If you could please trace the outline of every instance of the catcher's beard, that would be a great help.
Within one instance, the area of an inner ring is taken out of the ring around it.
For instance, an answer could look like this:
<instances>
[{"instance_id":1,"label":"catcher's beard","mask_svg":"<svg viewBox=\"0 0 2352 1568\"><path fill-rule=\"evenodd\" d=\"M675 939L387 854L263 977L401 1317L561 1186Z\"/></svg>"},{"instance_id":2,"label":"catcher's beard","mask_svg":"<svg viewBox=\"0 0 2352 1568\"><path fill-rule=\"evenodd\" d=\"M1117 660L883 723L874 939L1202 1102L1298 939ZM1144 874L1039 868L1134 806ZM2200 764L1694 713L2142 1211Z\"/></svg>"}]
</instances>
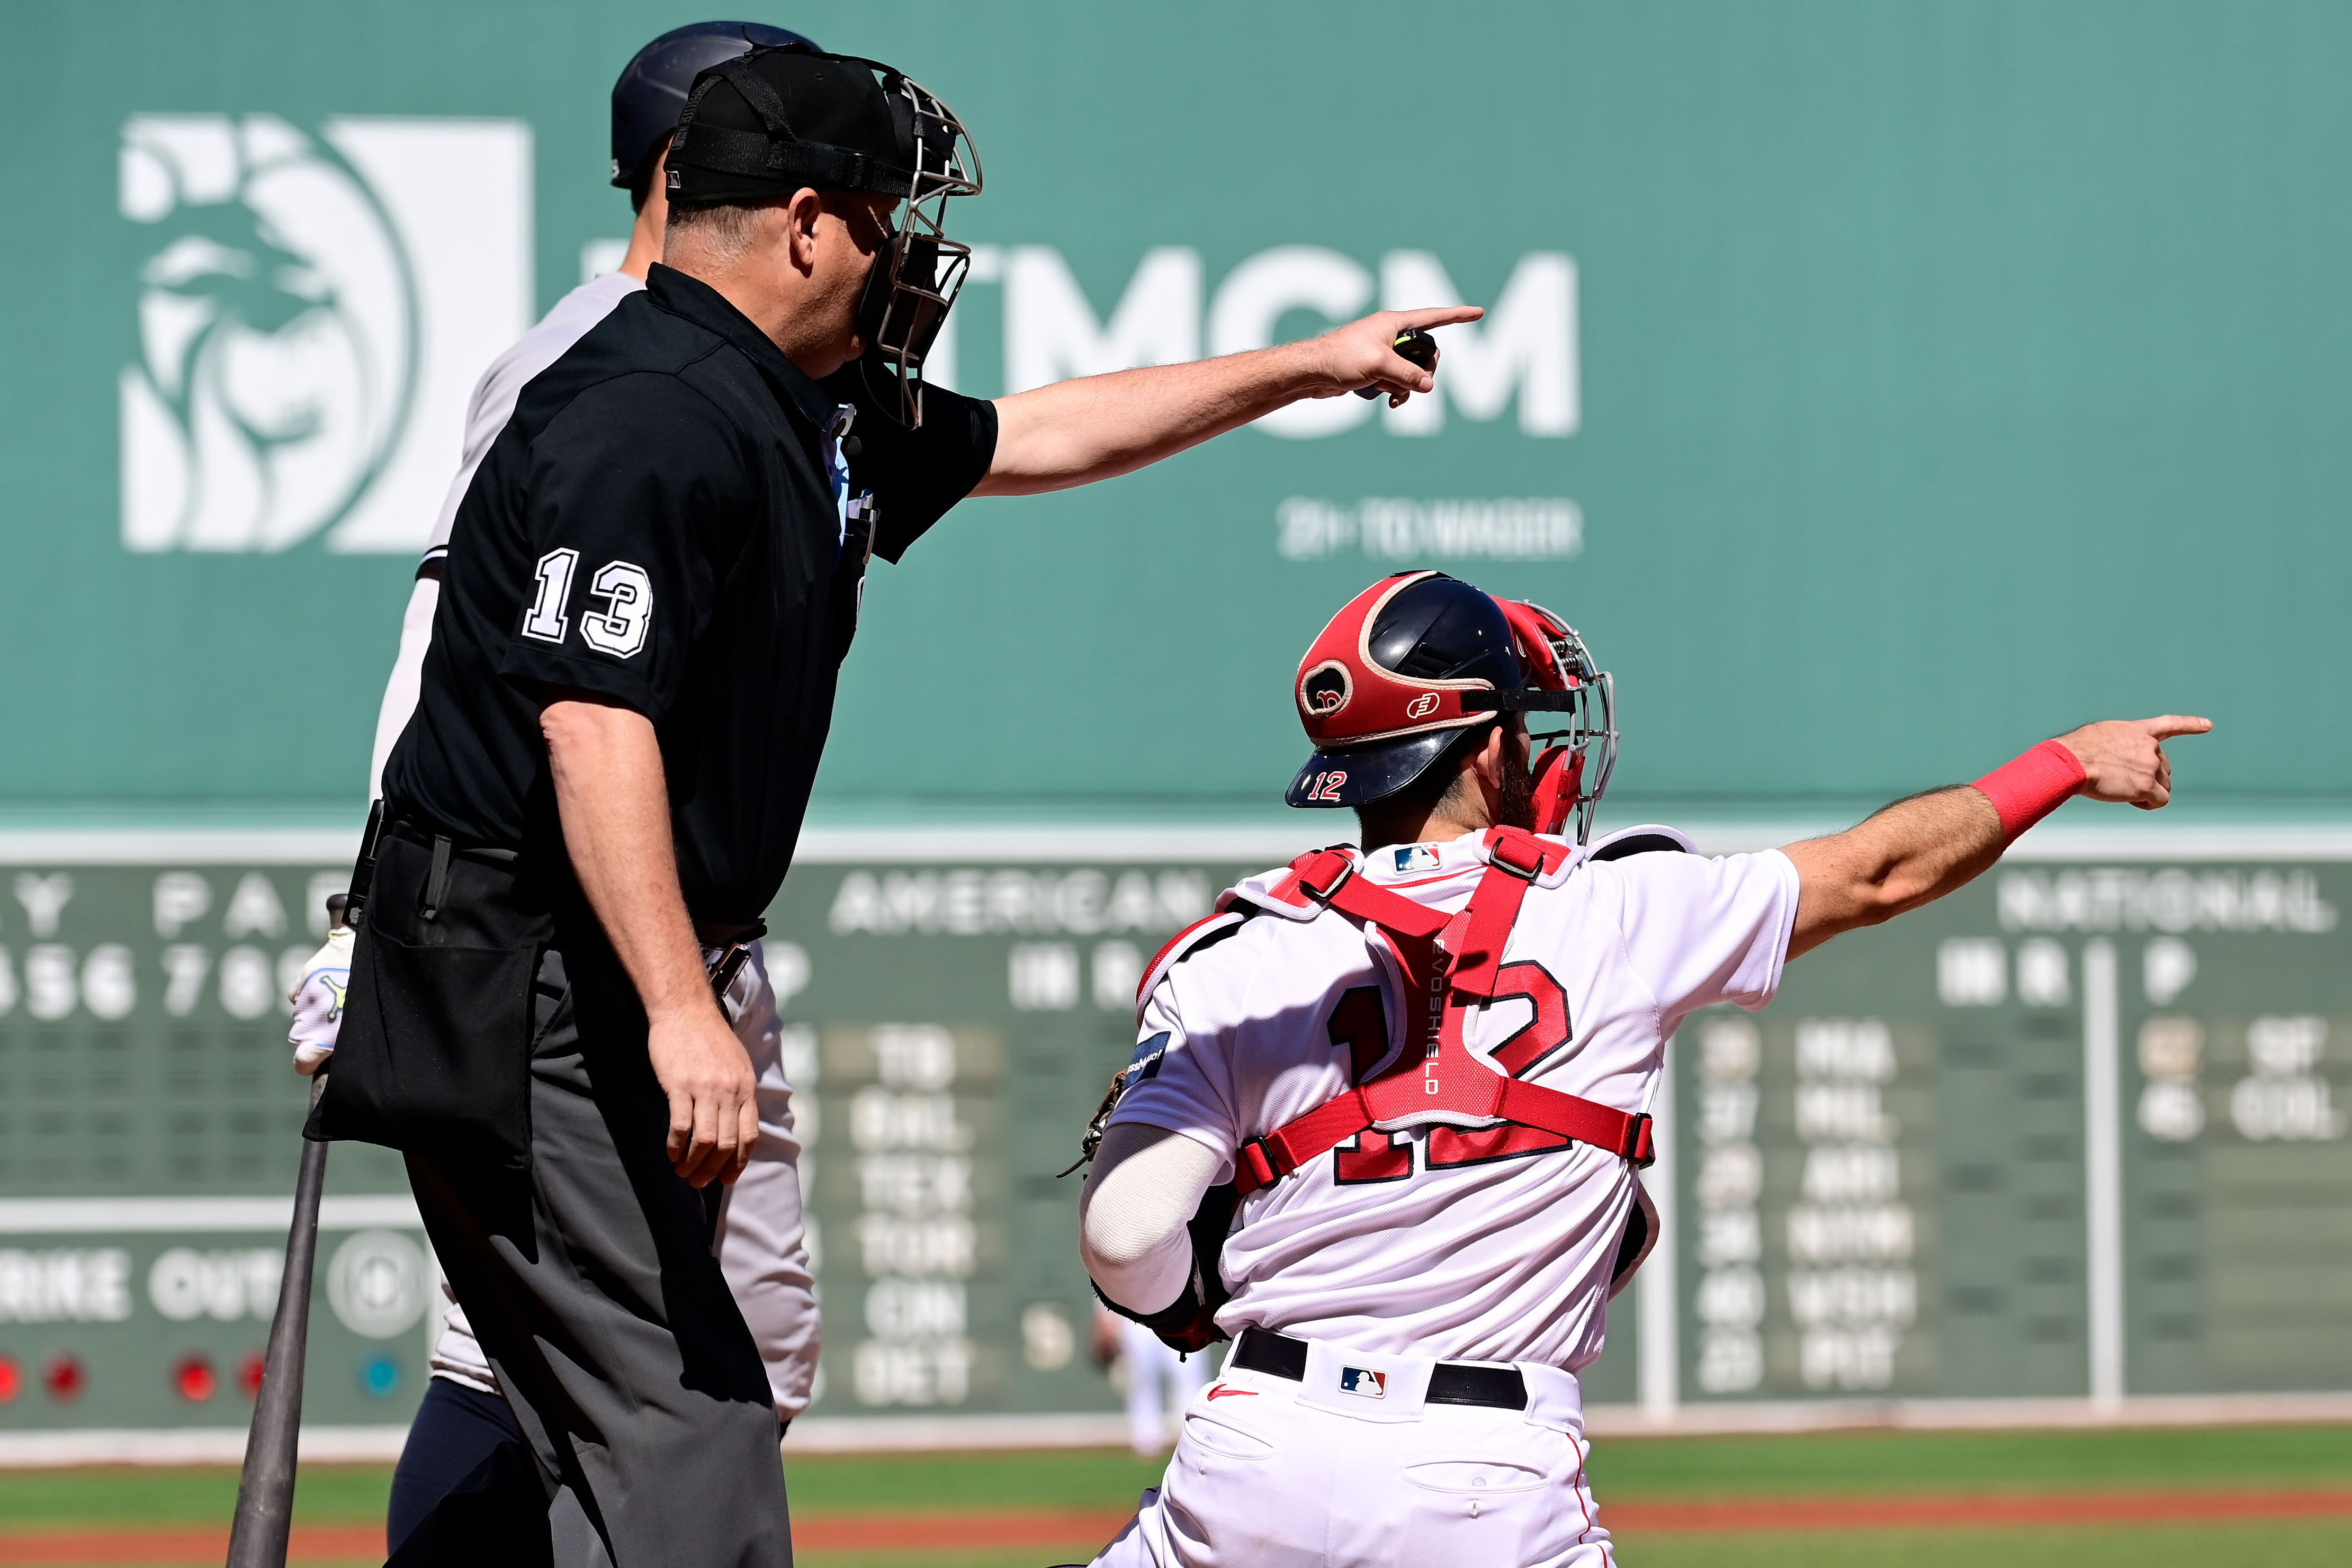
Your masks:
<instances>
[{"instance_id":1,"label":"catcher's beard","mask_svg":"<svg viewBox=\"0 0 2352 1568\"><path fill-rule=\"evenodd\" d=\"M1517 747L1507 745L1495 816L1497 825L1531 831L1535 826L1534 782L1532 770L1527 759Z\"/></svg>"}]
</instances>

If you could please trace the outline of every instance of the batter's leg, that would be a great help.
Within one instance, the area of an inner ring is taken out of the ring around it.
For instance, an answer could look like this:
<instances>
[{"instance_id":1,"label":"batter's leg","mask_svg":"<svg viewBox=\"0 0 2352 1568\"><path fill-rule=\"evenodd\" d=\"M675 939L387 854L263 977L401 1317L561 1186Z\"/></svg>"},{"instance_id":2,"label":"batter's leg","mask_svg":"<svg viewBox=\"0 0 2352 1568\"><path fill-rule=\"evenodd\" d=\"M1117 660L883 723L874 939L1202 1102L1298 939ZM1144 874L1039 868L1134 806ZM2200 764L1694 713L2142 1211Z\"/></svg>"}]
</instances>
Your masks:
<instances>
[{"instance_id":1,"label":"batter's leg","mask_svg":"<svg viewBox=\"0 0 2352 1568\"><path fill-rule=\"evenodd\" d=\"M481 1559L521 1564L550 1562L546 1489L518 1423L502 1397L437 1377L430 1379L393 1479L386 1532L394 1564L450 1562L452 1542L478 1547ZM404 1548L413 1542L416 1549L404 1558Z\"/></svg>"}]
</instances>

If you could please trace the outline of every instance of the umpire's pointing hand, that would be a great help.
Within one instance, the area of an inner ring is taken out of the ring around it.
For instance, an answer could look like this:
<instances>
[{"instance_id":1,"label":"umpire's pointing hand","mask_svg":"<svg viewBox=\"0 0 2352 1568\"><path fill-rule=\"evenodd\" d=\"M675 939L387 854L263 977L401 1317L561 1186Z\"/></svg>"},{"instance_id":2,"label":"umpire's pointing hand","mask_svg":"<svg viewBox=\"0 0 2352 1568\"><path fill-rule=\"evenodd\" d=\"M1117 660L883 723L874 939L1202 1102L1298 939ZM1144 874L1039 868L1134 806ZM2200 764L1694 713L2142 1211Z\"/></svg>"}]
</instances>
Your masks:
<instances>
[{"instance_id":1,"label":"umpire's pointing hand","mask_svg":"<svg viewBox=\"0 0 2352 1568\"><path fill-rule=\"evenodd\" d=\"M677 1015L651 1017L648 1043L651 1064L669 1103L667 1153L679 1175L694 1186L705 1186L714 1178L731 1184L743 1171L759 1136L753 1071L743 1045L712 1005L682 1008Z\"/></svg>"},{"instance_id":2,"label":"umpire's pointing hand","mask_svg":"<svg viewBox=\"0 0 2352 1568\"><path fill-rule=\"evenodd\" d=\"M1476 321L1485 314L1479 307L1454 306L1375 313L1335 329L1314 340L1314 346L1324 351L1332 385L1308 394L1318 398L1341 395L1370 385L1387 394L1391 408L1404 403L1409 394L1429 392L1435 385L1434 371L1426 371L1394 351L1395 339L1409 328L1428 329Z\"/></svg>"}]
</instances>

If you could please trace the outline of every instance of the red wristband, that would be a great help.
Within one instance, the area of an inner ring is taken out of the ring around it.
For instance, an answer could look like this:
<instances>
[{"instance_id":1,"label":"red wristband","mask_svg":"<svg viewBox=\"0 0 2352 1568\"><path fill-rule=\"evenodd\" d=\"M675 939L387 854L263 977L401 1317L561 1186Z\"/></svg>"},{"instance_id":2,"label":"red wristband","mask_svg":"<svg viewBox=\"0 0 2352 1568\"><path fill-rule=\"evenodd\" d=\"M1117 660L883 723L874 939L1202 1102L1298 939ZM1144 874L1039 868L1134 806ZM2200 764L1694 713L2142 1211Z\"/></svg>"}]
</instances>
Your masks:
<instances>
[{"instance_id":1,"label":"red wristband","mask_svg":"<svg viewBox=\"0 0 2352 1568\"><path fill-rule=\"evenodd\" d=\"M2042 743L1973 783L1995 807L2002 826L2004 845L2012 841L2079 790L2087 777L2084 768L2072 751L2053 738Z\"/></svg>"}]
</instances>

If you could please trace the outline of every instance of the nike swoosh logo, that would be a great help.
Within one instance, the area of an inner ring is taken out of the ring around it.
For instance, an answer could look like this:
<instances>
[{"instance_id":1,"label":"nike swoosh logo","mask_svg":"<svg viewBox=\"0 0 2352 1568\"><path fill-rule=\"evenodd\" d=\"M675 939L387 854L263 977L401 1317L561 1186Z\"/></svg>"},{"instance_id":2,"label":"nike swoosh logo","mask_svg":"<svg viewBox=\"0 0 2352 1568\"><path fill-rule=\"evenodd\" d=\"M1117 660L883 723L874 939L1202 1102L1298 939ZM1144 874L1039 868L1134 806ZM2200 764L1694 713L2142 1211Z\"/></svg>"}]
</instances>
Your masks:
<instances>
[{"instance_id":1,"label":"nike swoosh logo","mask_svg":"<svg viewBox=\"0 0 2352 1568\"><path fill-rule=\"evenodd\" d=\"M1256 1396L1258 1391L1237 1388L1225 1385L1221 1383L1206 1390L1207 1396L1211 1401L1220 1397L1237 1396Z\"/></svg>"}]
</instances>

